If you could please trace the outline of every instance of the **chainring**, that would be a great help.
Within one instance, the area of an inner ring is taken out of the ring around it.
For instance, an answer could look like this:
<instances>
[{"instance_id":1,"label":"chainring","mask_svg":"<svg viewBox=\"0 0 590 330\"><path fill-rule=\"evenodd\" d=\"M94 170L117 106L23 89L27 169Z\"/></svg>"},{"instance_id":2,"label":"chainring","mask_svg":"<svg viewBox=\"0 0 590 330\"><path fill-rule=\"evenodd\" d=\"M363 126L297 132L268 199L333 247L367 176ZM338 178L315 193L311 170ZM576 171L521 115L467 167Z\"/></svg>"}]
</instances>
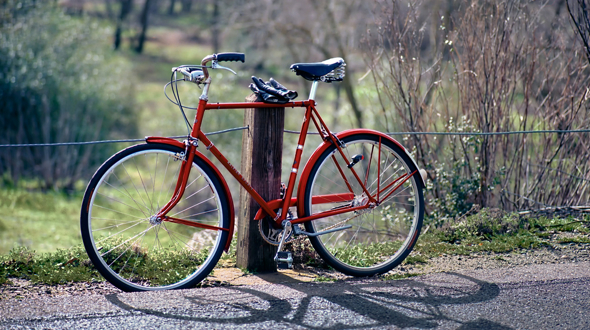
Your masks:
<instances>
[{"instance_id":1,"label":"chainring","mask_svg":"<svg viewBox=\"0 0 590 330\"><path fill-rule=\"evenodd\" d=\"M274 220L267 215L265 218L258 221L258 226L259 232L263 239L268 243L275 246L279 246L284 230L285 229L277 229L273 228L271 224ZM293 233L293 229L289 234L284 243L289 243L295 240ZM288 218L292 218L292 215L289 215ZM280 212L280 209L277 211Z\"/></svg>"}]
</instances>

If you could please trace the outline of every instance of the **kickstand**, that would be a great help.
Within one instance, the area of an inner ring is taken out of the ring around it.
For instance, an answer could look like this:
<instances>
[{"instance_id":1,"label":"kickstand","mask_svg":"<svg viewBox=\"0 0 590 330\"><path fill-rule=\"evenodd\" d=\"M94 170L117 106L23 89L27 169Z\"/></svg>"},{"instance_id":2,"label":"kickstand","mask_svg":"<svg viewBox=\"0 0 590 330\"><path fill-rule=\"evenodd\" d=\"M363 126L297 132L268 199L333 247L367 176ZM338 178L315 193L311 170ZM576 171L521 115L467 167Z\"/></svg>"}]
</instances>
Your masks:
<instances>
[{"instance_id":1,"label":"kickstand","mask_svg":"<svg viewBox=\"0 0 590 330\"><path fill-rule=\"evenodd\" d=\"M277 267L280 269L288 269L292 268L293 259L291 252L281 251L282 248L285 241L286 237L289 237L292 231L292 225L290 221L286 221L284 226L283 233L277 251L277 253L274 258L275 262L277 262Z\"/></svg>"}]
</instances>

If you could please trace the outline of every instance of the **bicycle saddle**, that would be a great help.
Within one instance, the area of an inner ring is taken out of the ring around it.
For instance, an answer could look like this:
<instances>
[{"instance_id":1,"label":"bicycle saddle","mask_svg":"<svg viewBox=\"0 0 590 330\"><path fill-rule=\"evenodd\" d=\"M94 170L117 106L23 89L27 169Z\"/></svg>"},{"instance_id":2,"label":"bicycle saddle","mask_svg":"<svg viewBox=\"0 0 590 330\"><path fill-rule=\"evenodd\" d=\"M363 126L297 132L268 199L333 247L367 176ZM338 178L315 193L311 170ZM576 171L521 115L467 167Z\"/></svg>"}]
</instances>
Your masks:
<instances>
[{"instance_id":1,"label":"bicycle saddle","mask_svg":"<svg viewBox=\"0 0 590 330\"><path fill-rule=\"evenodd\" d=\"M296 63L291 65L290 69L305 79L313 81L318 80L322 80L321 77L326 75L343 65L345 63L343 59L339 57L335 57L321 62L311 63Z\"/></svg>"}]
</instances>

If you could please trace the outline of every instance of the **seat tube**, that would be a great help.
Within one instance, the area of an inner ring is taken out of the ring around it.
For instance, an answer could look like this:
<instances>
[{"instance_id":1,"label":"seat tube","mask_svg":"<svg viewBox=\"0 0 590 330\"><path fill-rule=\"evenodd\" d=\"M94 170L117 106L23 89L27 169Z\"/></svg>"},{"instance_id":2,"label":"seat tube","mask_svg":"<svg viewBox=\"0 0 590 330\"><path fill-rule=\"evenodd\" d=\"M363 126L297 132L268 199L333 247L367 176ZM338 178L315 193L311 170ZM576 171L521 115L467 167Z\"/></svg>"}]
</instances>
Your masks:
<instances>
[{"instance_id":1,"label":"seat tube","mask_svg":"<svg viewBox=\"0 0 590 330\"><path fill-rule=\"evenodd\" d=\"M304 118L300 132L298 143L287 187L287 191L283 197L282 210L283 210L279 218L275 219L277 224L281 225L282 220L286 219L287 212L294 188L298 170L301 160L301 158L312 114L313 102L309 102L311 103L306 107Z\"/></svg>"}]
</instances>

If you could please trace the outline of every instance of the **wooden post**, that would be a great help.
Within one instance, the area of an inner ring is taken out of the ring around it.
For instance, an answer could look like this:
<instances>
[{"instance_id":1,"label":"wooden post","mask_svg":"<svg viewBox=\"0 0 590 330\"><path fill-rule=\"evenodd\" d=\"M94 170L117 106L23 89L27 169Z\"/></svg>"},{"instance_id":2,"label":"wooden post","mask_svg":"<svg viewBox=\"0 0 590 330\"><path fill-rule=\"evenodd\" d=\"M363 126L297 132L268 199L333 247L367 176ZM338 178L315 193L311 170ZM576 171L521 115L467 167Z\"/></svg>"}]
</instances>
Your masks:
<instances>
[{"instance_id":1,"label":"wooden post","mask_svg":"<svg viewBox=\"0 0 590 330\"><path fill-rule=\"evenodd\" d=\"M267 201L280 198L281 168L284 122L284 108L258 108L245 110L244 126L249 126L249 130L244 130L242 142L242 153L241 172L245 180ZM274 259L277 248L265 242L260 235L258 228L258 221L252 220L260 207L243 188L241 188L238 218L238 230L237 266L251 271L264 272L276 272L276 266ZM246 98L247 102L261 101L254 93Z\"/></svg>"}]
</instances>

